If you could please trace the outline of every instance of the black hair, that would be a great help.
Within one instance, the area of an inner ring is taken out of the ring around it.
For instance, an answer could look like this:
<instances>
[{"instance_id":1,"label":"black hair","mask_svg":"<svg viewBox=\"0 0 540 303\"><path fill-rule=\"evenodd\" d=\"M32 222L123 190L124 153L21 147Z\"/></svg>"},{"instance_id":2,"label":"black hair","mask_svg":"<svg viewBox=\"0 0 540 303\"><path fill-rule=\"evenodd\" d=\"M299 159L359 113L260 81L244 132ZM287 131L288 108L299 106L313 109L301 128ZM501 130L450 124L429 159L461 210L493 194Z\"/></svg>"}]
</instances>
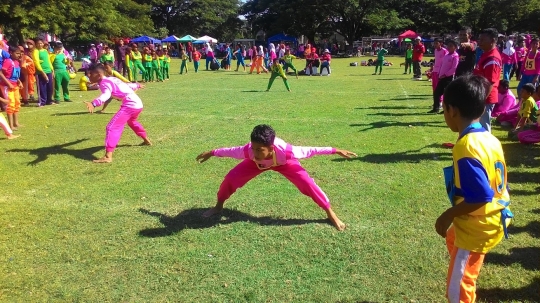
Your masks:
<instances>
[{"instance_id":1,"label":"black hair","mask_svg":"<svg viewBox=\"0 0 540 303\"><path fill-rule=\"evenodd\" d=\"M463 118L473 120L481 117L485 109L485 101L491 90L491 84L485 77L469 74L460 77L450 83L446 88L444 94L444 103L446 108L453 107L458 109Z\"/></svg>"},{"instance_id":2,"label":"black hair","mask_svg":"<svg viewBox=\"0 0 540 303\"><path fill-rule=\"evenodd\" d=\"M502 87L508 89L509 87L510 82L508 80L502 79L504 80L500 80L499 85L499 87Z\"/></svg>"},{"instance_id":3,"label":"black hair","mask_svg":"<svg viewBox=\"0 0 540 303\"><path fill-rule=\"evenodd\" d=\"M9 52L11 53L13 52L20 51L19 47L17 46L10 45L9 48Z\"/></svg>"},{"instance_id":4,"label":"black hair","mask_svg":"<svg viewBox=\"0 0 540 303\"><path fill-rule=\"evenodd\" d=\"M536 42L538 42L538 38L532 38L531 41L531 43Z\"/></svg>"},{"instance_id":5,"label":"black hair","mask_svg":"<svg viewBox=\"0 0 540 303\"><path fill-rule=\"evenodd\" d=\"M271 126L264 124L260 124L262 125L256 125L251 134L251 142L258 143L262 144L266 146L269 146L273 145L275 137L275 132Z\"/></svg>"},{"instance_id":6,"label":"black hair","mask_svg":"<svg viewBox=\"0 0 540 303\"><path fill-rule=\"evenodd\" d=\"M458 45L456 41L452 39L450 39L446 41L446 45L452 44L452 46L453 44L456 48L457 46Z\"/></svg>"},{"instance_id":7,"label":"black hair","mask_svg":"<svg viewBox=\"0 0 540 303\"><path fill-rule=\"evenodd\" d=\"M472 31L470 27L466 26L462 27L460 31L464 31L468 34L471 34L471 30Z\"/></svg>"},{"instance_id":8,"label":"black hair","mask_svg":"<svg viewBox=\"0 0 540 303\"><path fill-rule=\"evenodd\" d=\"M108 61L105 61L103 65L106 66L114 66L114 62L110 60L106 60Z\"/></svg>"},{"instance_id":9,"label":"black hair","mask_svg":"<svg viewBox=\"0 0 540 303\"><path fill-rule=\"evenodd\" d=\"M436 42L438 42L442 44L442 39L438 38L435 38L434 40L434 44Z\"/></svg>"},{"instance_id":10,"label":"black hair","mask_svg":"<svg viewBox=\"0 0 540 303\"><path fill-rule=\"evenodd\" d=\"M498 39L498 31L494 28L488 28L483 30L478 34L482 35L486 35L491 38L489 39L496 40Z\"/></svg>"},{"instance_id":11,"label":"black hair","mask_svg":"<svg viewBox=\"0 0 540 303\"><path fill-rule=\"evenodd\" d=\"M528 83L522 86L522 90L524 90L531 94L531 95L535 93L536 89L534 85L532 83Z\"/></svg>"},{"instance_id":12,"label":"black hair","mask_svg":"<svg viewBox=\"0 0 540 303\"><path fill-rule=\"evenodd\" d=\"M93 64L87 69L91 72L98 71L105 72L105 68L103 64L99 63L95 63L97 64Z\"/></svg>"}]
</instances>

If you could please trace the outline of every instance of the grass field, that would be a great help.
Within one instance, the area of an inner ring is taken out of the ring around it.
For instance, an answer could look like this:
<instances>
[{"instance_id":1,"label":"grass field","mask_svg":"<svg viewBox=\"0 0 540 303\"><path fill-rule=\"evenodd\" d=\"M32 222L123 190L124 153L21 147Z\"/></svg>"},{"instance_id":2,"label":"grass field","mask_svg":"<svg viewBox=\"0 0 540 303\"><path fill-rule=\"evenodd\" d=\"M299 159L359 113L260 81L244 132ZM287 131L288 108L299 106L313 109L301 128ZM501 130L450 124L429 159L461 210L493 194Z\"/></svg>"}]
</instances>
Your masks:
<instances>
[{"instance_id":1,"label":"grass field","mask_svg":"<svg viewBox=\"0 0 540 303\"><path fill-rule=\"evenodd\" d=\"M400 59L394 58L395 67L385 68L382 76L372 76L372 67L349 67L350 59L334 59L331 77L289 77L292 90L289 94L278 78L269 94L264 92L269 76L220 71L178 75L179 63L173 60L171 81L151 84L139 93L146 107L140 118L155 146L139 147L140 140L127 127L112 164L93 164L90 160L103 156L104 128L120 104L114 101L108 114L87 114L82 102L91 100L97 92L80 92L72 79L72 102L43 108L22 108L20 138L16 140L0 140L2 184L0 199L0 300L6 302L443 302L448 258L444 242L434 231L434 221L448 206L441 169L451 164L451 151L440 146L457 138L446 126L441 115L425 115L431 105L431 83L411 81L399 66ZM504 143L516 225L510 228L511 238L502 242L487 257L477 286L480 302L538 302L540 278L540 195L539 147L507 141L505 131L496 127L494 133ZM201 165L194 160L200 152L219 147L245 144L254 125L263 123L272 125L280 137L296 145L341 147L358 153L358 158L347 161L334 156L321 156L301 161L331 200L333 209L347 225L345 232L337 232L325 219L325 213L279 174L266 172L238 191L226 204L227 209L220 218L202 219L201 212L214 205L218 185L237 160L213 158Z\"/></svg>"}]
</instances>

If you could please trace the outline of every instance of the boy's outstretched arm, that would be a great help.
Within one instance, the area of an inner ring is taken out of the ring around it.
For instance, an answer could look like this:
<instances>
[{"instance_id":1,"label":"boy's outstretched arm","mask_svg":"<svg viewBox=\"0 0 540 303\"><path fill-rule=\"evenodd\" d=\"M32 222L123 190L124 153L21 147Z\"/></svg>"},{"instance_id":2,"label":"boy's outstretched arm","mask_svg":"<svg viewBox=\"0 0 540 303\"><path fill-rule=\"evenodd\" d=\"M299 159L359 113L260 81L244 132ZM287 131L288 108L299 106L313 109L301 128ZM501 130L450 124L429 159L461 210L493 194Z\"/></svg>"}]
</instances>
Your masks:
<instances>
[{"instance_id":1,"label":"boy's outstretched arm","mask_svg":"<svg viewBox=\"0 0 540 303\"><path fill-rule=\"evenodd\" d=\"M351 158L352 156L356 157L357 155L355 153L345 150L329 147L313 147L297 146L293 146L292 151L294 158L299 159L309 158L318 155L324 155L337 154L345 158Z\"/></svg>"},{"instance_id":2,"label":"boy's outstretched arm","mask_svg":"<svg viewBox=\"0 0 540 303\"><path fill-rule=\"evenodd\" d=\"M241 160L246 158L244 152L244 148L245 150L246 146L235 146L237 147L222 148L216 149L199 154L196 158L196 160L200 163L202 163L206 161L213 156L218 157L227 157Z\"/></svg>"},{"instance_id":3,"label":"boy's outstretched arm","mask_svg":"<svg viewBox=\"0 0 540 303\"><path fill-rule=\"evenodd\" d=\"M212 157L213 156L213 152L212 151L208 151L200 154L196 157L196 161L199 161L197 162L202 163L206 161Z\"/></svg>"}]
</instances>

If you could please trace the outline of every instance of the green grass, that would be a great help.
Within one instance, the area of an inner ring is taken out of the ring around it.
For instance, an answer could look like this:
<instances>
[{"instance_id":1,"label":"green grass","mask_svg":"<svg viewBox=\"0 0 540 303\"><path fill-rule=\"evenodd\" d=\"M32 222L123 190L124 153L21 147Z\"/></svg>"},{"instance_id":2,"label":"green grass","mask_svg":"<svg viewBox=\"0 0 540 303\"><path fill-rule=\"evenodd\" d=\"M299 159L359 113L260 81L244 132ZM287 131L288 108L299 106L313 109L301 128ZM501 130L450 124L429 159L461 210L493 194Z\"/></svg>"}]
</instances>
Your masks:
<instances>
[{"instance_id":1,"label":"green grass","mask_svg":"<svg viewBox=\"0 0 540 303\"><path fill-rule=\"evenodd\" d=\"M139 147L140 140L127 127L111 165L95 165L90 160L103 155L104 129L112 114L86 114L82 101L91 100L97 92L78 92L73 79L71 96L75 102L41 108L22 108L20 140L0 140L2 183L0 215L0 300L7 302L411 302L443 302L448 258L444 242L434 231L435 218L448 207L441 170L451 163L451 151L440 146L457 138L446 126L441 115L425 115L431 104L431 83L411 81L398 65L384 69L382 76L372 76L372 67L348 67L348 63L359 59L335 59L331 77L289 77L293 93L288 93L279 78L270 93L264 93L269 76L227 72L201 72L178 76L179 62L173 60L171 81L151 84L139 93L146 107L140 118L155 146ZM525 146L505 140L506 132L496 127L494 133L502 140L507 159L515 220L510 239L505 240L488 255L478 283L480 302L538 302L540 229L538 146ZM253 127L263 122L272 125L282 139L297 145L338 147L358 152L358 159L343 161L334 156L321 156L301 161L331 200L334 210L349 227L340 233L325 221L325 213L280 175L270 171L250 182L228 201L223 217L205 220L199 215L214 203L220 181L237 160L214 158L200 165L194 159L199 152L219 147L245 144ZM113 114L120 104L116 101L108 109Z\"/></svg>"}]
</instances>

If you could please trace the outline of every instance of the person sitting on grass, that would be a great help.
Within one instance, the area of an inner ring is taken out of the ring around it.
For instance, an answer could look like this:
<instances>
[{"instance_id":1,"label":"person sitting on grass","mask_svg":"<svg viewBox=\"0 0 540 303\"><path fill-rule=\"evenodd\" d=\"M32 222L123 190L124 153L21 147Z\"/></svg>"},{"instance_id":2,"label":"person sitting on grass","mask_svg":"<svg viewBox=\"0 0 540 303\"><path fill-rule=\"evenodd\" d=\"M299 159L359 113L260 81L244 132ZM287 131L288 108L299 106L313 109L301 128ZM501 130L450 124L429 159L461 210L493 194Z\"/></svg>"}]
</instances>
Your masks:
<instances>
[{"instance_id":1,"label":"person sitting on grass","mask_svg":"<svg viewBox=\"0 0 540 303\"><path fill-rule=\"evenodd\" d=\"M89 75L88 71L88 67L85 71L85 75L80 78L79 85L80 91L98 90L99 88L98 84L96 83L91 83L88 76Z\"/></svg>"},{"instance_id":2,"label":"person sitting on grass","mask_svg":"<svg viewBox=\"0 0 540 303\"><path fill-rule=\"evenodd\" d=\"M322 73L325 68L326 68L328 73L327 75L329 76L331 72L330 71L331 58L330 51L327 49L325 49L322 57L321 58L321 63L320 74L322 77Z\"/></svg>"},{"instance_id":3,"label":"person sitting on grass","mask_svg":"<svg viewBox=\"0 0 540 303\"><path fill-rule=\"evenodd\" d=\"M507 188L508 180L504 155L501 142L480 125L480 119L485 109L485 101L491 90L491 83L484 77L467 74L453 81L447 87L444 94L444 117L447 125L454 132L459 133L459 137L453 149L453 165L444 169L445 185L452 206L442 213L435 222L436 232L446 240L447 249L450 255L450 262L448 267L446 296L449 302L476 302L476 282L486 254L498 244L507 234L507 226L513 216L509 209L510 199Z\"/></svg>"},{"instance_id":4,"label":"person sitting on grass","mask_svg":"<svg viewBox=\"0 0 540 303\"><path fill-rule=\"evenodd\" d=\"M537 117L536 124L532 125L531 129L520 131L517 135L518 140L523 144L532 144L539 143L540 141L540 111L537 111L536 114Z\"/></svg>"},{"instance_id":5,"label":"person sitting on grass","mask_svg":"<svg viewBox=\"0 0 540 303\"><path fill-rule=\"evenodd\" d=\"M513 93L509 88L509 80L501 80L498 89L499 94L498 95L498 103L495 105L490 117L498 117L502 114L504 114L511 110L518 105L516 103L516 98Z\"/></svg>"},{"instance_id":6,"label":"person sitting on grass","mask_svg":"<svg viewBox=\"0 0 540 303\"><path fill-rule=\"evenodd\" d=\"M251 142L243 146L216 149L199 154L196 159L200 164L213 157L228 157L243 160L225 176L217 195L217 204L203 214L203 217L209 217L222 212L225 201L237 190L258 175L268 170L273 170L283 175L297 187L303 194L312 198L320 207L326 211L329 221L340 231L345 229L345 225L333 211L328 198L300 164L299 159L307 158L317 155L324 155L337 154L345 158L357 155L353 152L329 147L308 147L294 146L276 137L275 131L268 125L256 125L251 134Z\"/></svg>"},{"instance_id":7,"label":"person sitting on grass","mask_svg":"<svg viewBox=\"0 0 540 303\"><path fill-rule=\"evenodd\" d=\"M290 86L289 86L287 78L284 72L282 67L279 63L279 59L275 58L272 65L271 66L271 75L266 92L268 92L270 89L276 77L281 77L288 91L291 92Z\"/></svg>"},{"instance_id":8,"label":"person sitting on grass","mask_svg":"<svg viewBox=\"0 0 540 303\"><path fill-rule=\"evenodd\" d=\"M535 88L533 84L529 83L522 86L521 91L521 96L522 100L521 103L516 120L515 128L509 132L509 137L513 138L522 130L527 126L534 123L537 119L536 113L538 112L538 107L533 97L535 93Z\"/></svg>"}]
</instances>

